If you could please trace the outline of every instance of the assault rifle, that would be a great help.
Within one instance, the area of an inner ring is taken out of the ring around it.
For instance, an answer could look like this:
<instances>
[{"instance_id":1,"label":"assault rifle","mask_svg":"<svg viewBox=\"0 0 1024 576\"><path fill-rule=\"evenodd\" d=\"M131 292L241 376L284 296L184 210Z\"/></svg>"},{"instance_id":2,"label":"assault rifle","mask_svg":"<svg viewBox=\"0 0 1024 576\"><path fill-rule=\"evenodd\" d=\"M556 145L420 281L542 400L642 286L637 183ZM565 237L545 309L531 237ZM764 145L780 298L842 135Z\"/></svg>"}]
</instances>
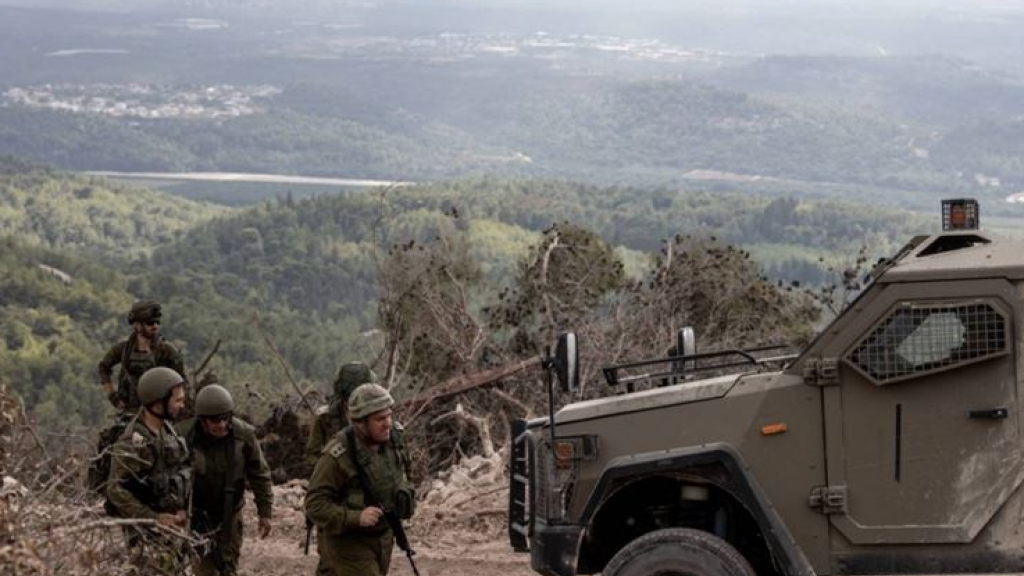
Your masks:
<instances>
[{"instance_id":1,"label":"assault rifle","mask_svg":"<svg viewBox=\"0 0 1024 576\"><path fill-rule=\"evenodd\" d=\"M310 518L307 515L305 518L305 530L306 528L305 540L303 549L304 555L308 556L311 538L311 535L313 530L314 524Z\"/></svg>"},{"instance_id":2,"label":"assault rifle","mask_svg":"<svg viewBox=\"0 0 1024 576\"><path fill-rule=\"evenodd\" d=\"M394 535L396 543L405 554L415 576L421 576L413 559L415 552L412 548L399 516L395 510L385 507L369 480L363 467L360 463L357 456L354 429L350 426L345 431L347 447L358 474L359 481L364 493L366 502L377 506L381 508L385 521L391 529Z\"/></svg>"}]
</instances>

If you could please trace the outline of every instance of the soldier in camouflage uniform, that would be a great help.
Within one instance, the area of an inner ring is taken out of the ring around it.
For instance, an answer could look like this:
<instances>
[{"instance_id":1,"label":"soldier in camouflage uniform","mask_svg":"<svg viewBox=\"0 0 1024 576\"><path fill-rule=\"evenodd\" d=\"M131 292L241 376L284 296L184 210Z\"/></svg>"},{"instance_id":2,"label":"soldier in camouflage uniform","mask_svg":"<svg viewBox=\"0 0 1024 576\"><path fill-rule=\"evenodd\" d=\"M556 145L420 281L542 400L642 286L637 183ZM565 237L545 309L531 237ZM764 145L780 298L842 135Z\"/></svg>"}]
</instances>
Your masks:
<instances>
[{"instance_id":1,"label":"soldier in camouflage uniform","mask_svg":"<svg viewBox=\"0 0 1024 576\"><path fill-rule=\"evenodd\" d=\"M157 367L147 371L138 381L138 397L143 406L113 448L110 474L106 487L108 511L122 518L155 520L159 525L187 531L187 514L191 477L188 449L184 440L175 431L168 421L183 410L185 402L185 382L182 376L169 368ZM141 568L174 572L183 571L185 554L181 545L157 529L139 526L128 526L125 531L134 562Z\"/></svg>"},{"instance_id":2,"label":"soldier in camouflage uniform","mask_svg":"<svg viewBox=\"0 0 1024 576\"><path fill-rule=\"evenodd\" d=\"M210 538L212 547L202 558L196 567L196 576L236 576L243 537L242 511L246 484L253 491L259 521L259 535L265 539L271 531L272 505L273 500L271 474L252 426L233 416L234 402L230 392L217 384L207 384L196 395L195 407L196 417L181 422L175 427L187 441L192 452L194 473L193 488L192 529Z\"/></svg>"},{"instance_id":3,"label":"soldier in camouflage uniform","mask_svg":"<svg viewBox=\"0 0 1024 576\"><path fill-rule=\"evenodd\" d=\"M348 410L352 424L331 439L317 461L305 501L306 514L317 525L317 541L320 558L317 576L384 576L388 571L394 540L393 533L384 518L385 510L394 511L401 518L410 518L414 510L415 499L408 473L408 456L405 450L395 444L392 434L392 408L394 402L387 390L376 384L364 384L351 394ZM356 465L361 466L380 502L368 502Z\"/></svg>"},{"instance_id":4,"label":"soldier in camouflage uniform","mask_svg":"<svg viewBox=\"0 0 1024 576\"><path fill-rule=\"evenodd\" d=\"M318 409L305 449L305 457L310 466L314 466L321 452L330 439L347 424L346 413L347 402L350 395L358 386L375 380L374 373L363 363L348 363L341 366L333 384L334 395L329 404Z\"/></svg>"},{"instance_id":5,"label":"soldier in camouflage uniform","mask_svg":"<svg viewBox=\"0 0 1024 576\"><path fill-rule=\"evenodd\" d=\"M160 326L162 311L160 304L153 301L141 301L134 304L127 316L127 320L134 330L129 337L110 348L98 365L98 372L101 383L111 403L121 411L135 411L139 406L136 390L138 379L150 368L161 366L169 368L184 376L184 367L181 353L171 344L163 340L160 334ZM117 389L115 389L112 380L114 366L120 364Z\"/></svg>"}]
</instances>

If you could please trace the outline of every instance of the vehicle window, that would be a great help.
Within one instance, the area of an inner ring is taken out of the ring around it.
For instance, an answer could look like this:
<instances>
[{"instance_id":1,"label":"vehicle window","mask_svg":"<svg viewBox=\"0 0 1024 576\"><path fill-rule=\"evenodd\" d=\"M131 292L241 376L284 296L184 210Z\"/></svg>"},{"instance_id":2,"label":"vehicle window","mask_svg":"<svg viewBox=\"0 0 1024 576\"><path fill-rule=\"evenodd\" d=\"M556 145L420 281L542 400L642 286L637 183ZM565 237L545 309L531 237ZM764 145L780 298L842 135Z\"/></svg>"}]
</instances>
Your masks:
<instances>
[{"instance_id":1,"label":"vehicle window","mask_svg":"<svg viewBox=\"0 0 1024 576\"><path fill-rule=\"evenodd\" d=\"M1007 348L1007 321L992 305L984 303L955 304L905 305L895 311L853 349L848 358L849 362L880 384L905 379L922 373L955 366L1005 353Z\"/></svg>"}]
</instances>

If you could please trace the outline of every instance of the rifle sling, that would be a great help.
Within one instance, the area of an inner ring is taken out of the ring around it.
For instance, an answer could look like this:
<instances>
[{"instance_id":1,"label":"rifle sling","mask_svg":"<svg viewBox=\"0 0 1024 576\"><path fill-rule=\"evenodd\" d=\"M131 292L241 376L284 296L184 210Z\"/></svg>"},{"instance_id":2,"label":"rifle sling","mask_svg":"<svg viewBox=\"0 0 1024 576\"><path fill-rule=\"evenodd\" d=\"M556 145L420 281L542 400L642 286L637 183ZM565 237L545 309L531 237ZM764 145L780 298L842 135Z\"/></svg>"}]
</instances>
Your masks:
<instances>
[{"instance_id":1,"label":"rifle sling","mask_svg":"<svg viewBox=\"0 0 1024 576\"><path fill-rule=\"evenodd\" d=\"M226 438L227 453L226 457L227 463L227 473L225 481L222 515L220 529L221 537L220 539L226 543L230 541L230 533L232 529L232 521L235 508L236 482L234 477L235 437L233 428Z\"/></svg>"},{"instance_id":2,"label":"rifle sling","mask_svg":"<svg viewBox=\"0 0 1024 576\"><path fill-rule=\"evenodd\" d=\"M376 505L382 509L384 518L394 533L396 542L407 555L412 553L409 542L400 519L397 514L386 509L372 485L358 457L354 430L352 426L348 426L344 431L345 440L362 489L365 497L366 505Z\"/></svg>"}]
</instances>

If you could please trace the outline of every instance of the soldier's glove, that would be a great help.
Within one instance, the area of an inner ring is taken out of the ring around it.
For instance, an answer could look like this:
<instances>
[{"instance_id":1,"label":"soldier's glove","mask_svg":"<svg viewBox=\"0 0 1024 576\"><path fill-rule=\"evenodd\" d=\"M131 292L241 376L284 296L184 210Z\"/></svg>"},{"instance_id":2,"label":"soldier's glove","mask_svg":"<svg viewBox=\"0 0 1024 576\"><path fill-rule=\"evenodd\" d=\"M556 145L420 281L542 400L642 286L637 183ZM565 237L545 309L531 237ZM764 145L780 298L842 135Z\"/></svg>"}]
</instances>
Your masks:
<instances>
[{"instance_id":1,"label":"soldier's glove","mask_svg":"<svg viewBox=\"0 0 1024 576\"><path fill-rule=\"evenodd\" d=\"M409 519L413 515L415 503L415 496L412 489L399 489L395 495L395 513L402 519Z\"/></svg>"}]
</instances>

